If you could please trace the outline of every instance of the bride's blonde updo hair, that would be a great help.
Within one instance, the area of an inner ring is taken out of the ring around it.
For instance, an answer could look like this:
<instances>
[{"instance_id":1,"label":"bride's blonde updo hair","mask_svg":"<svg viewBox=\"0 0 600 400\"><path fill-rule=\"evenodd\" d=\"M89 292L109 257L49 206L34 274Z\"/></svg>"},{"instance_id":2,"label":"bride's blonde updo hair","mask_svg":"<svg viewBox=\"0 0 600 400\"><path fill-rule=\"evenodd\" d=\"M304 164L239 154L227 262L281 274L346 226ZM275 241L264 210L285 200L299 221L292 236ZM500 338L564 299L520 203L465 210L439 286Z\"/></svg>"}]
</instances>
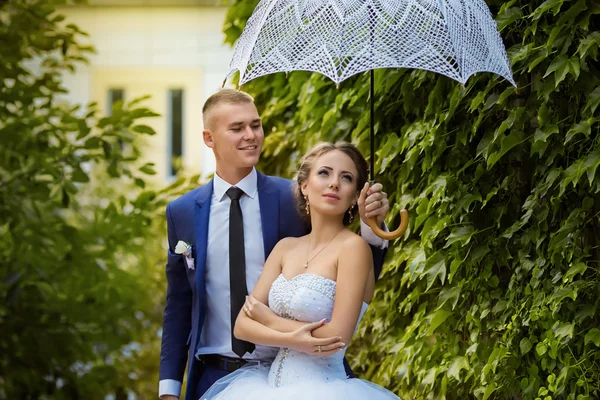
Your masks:
<instances>
[{"instance_id":1,"label":"bride's blonde updo hair","mask_svg":"<svg viewBox=\"0 0 600 400\"><path fill-rule=\"evenodd\" d=\"M355 164L357 171L357 176L355 177L356 189L359 192L368 180L368 163L358 149L353 145L347 142L340 141L334 144L326 142L319 143L303 156L295 179L296 183L295 194L298 211L304 220L310 225L310 217L306 212L306 201L302 193L301 188L302 184L309 178L311 170L315 161L322 155L335 150L338 150L349 156ZM343 225L349 225L350 221L350 214L346 212L343 218ZM358 205L351 210L352 218L358 213Z\"/></svg>"}]
</instances>

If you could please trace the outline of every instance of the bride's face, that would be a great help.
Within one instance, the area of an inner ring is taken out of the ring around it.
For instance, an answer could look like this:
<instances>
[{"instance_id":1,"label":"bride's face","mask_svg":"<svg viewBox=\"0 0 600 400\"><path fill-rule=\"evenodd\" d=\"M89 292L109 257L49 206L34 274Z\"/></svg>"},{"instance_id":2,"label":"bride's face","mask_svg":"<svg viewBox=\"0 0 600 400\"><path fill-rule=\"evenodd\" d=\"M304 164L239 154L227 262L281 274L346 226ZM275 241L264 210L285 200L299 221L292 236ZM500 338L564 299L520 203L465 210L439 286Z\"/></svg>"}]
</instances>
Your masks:
<instances>
[{"instance_id":1,"label":"bride's face","mask_svg":"<svg viewBox=\"0 0 600 400\"><path fill-rule=\"evenodd\" d=\"M309 200L311 213L320 213L328 215L338 215L342 216L352 205L356 204L358 193L356 181L358 175L356 166L350 157L341 151L337 150L333 150L322 155L316 160L312 166L308 179L302 185L302 192Z\"/></svg>"}]
</instances>

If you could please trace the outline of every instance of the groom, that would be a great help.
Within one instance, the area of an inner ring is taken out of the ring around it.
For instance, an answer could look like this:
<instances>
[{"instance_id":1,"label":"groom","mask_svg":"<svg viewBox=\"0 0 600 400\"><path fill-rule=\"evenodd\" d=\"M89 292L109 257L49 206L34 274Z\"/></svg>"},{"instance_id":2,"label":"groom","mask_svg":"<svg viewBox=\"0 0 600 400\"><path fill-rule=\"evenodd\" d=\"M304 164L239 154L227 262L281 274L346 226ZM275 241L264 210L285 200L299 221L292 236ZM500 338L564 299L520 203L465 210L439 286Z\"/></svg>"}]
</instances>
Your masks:
<instances>
[{"instance_id":1,"label":"groom","mask_svg":"<svg viewBox=\"0 0 600 400\"><path fill-rule=\"evenodd\" d=\"M309 232L296 210L291 181L263 175L254 168L259 160L264 135L261 121L251 96L238 90L223 89L207 99L203 109L204 132L203 137L206 145L213 150L216 161L216 175L209 183L187 193L169 204L166 211L169 249L166 273L168 285L161 346L159 396L164 400L174 400L179 398L185 368L188 363L188 378L185 400L196 400L218 379L248 363L255 364L262 360L273 360L278 350L241 341L233 337L233 324L246 294L251 292L259 277L266 259L277 242L283 238L291 236L298 237ZM386 194L381 191L381 185L376 184L369 191L369 195L359 206L361 217L361 232L372 248L376 275L381 271L387 243L375 236L362 220L375 216L381 224L388 209Z\"/></svg>"}]
</instances>

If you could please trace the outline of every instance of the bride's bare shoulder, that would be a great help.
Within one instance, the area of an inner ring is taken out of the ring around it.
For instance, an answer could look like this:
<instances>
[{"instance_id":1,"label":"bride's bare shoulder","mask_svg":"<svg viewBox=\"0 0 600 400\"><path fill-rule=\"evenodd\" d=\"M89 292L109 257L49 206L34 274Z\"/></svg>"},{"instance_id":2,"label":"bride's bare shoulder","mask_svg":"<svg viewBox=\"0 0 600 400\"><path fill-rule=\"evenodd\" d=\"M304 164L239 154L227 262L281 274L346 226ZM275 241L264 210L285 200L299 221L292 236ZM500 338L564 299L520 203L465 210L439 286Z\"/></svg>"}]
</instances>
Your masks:
<instances>
[{"instance_id":1,"label":"bride's bare shoulder","mask_svg":"<svg viewBox=\"0 0 600 400\"><path fill-rule=\"evenodd\" d=\"M363 252L369 250L370 252L370 247L364 238L354 232L348 231L343 238L343 242L341 248L343 252L349 251L353 253L358 252Z\"/></svg>"},{"instance_id":2,"label":"bride's bare shoulder","mask_svg":"<svg viewBox=\"0 0 600 400\"><path fill-rule=\"evenodd\" d=\"M348 245L356 244L362 241L366 243L366 241L358 234L348 229L346 229L342 238L345 244L350 244Z\"/></svg>"},{"instance_id":3,"label":"bride's bare shoulder","mask_svg":"<svg viewBox=\"0 0 600 400\"><path fill-rule=\"evenodd\" d=\"M297 246L303 241L306 236L301 236L303 237L287 237L282 239L278 242L276 247L281 251L289 251L296 247Z\"/></svg>"}]
</instances>

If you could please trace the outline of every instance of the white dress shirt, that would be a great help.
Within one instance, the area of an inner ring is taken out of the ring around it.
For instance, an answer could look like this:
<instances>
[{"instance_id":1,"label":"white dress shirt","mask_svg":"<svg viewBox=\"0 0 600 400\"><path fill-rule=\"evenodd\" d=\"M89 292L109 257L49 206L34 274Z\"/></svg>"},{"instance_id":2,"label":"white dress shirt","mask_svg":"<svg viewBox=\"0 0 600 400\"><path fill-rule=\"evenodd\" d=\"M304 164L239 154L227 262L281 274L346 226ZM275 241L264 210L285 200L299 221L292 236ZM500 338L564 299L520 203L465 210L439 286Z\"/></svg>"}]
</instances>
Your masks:
<instances>
[{"instance_id":1,"label":"white dress shirt","mask_svg":"<svg viewBox=\"0 0 600 400\"><path fill-rule=\"evenodd\" d=\"M196 356L207 354L217 354L235 358L239 357L232 351L231 340L230 281L229 274L229 214L231 201L225 192L232 186L215 174L213 193L211 203L207 248L206 267L206 316L202 331ZM252 291L262 271L265 262L264 247L257 180L257 173L254 168L251 173L235 185L245 193L239 200L243 218L244 242L246 265L246 285L249 293ZM252 354L244 354L244 359L274 359L278 349L261 346L257 346Z\"/></svg>"},{"instance_id":2,"label":"white dress shirt","mask_svg":"<svg viewBox=\"0 0 600 400\"><path fill-rule=\"evenodd\" d=\"M231 185L215 174L213 182L214 187L211 202L207 247L205 280L206 298L206 317L200 337L196 357L206 354L216 354L238 358L232 350L231 339L230 292L229 267L229 210L231 201L226 194ZM235 186L245 193L239 200L243 218L244 240L246 264L246 282L248 293L252 291L262 271L265 261L263 235L260 210L257 173L255 168ZM246 353L243 359L273 360L280 349L256 345L255 351L251 354ZM181 383L174 380L161 380L159 384L159 396L169 394L180 396ZM372 245L384 248L388 242L376 236L368 226L361 221L361 235Z\"/></svg>"}]
</instances>

